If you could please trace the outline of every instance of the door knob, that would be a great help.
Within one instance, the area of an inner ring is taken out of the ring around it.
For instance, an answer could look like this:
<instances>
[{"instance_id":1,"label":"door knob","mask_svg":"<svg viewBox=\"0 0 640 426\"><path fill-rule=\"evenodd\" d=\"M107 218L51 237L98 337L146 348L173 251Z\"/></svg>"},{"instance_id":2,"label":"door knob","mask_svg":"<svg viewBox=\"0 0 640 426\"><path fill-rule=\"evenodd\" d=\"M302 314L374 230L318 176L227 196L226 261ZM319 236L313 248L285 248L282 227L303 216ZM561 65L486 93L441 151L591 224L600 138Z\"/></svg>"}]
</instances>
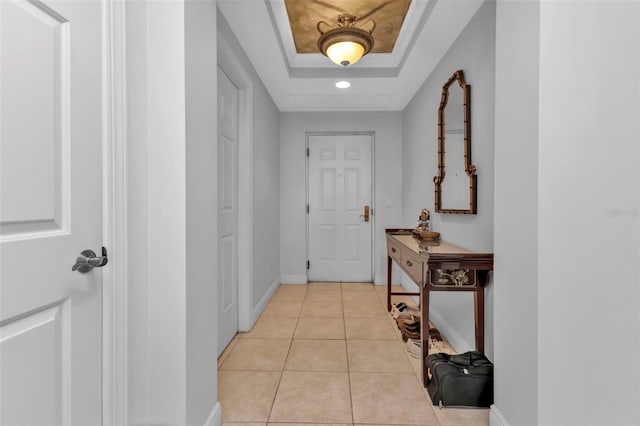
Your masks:
<instances>
[{"instance_id":1,"label":"door knob","mask_svg":"<svg viewBox=\"0 0 640 426\"><path fill-rule=\"evenodd\" d=\"M85 273L90 272L93 268L97 267L101 267L105 266L108 262L107 251L105 247L102 247L102 256L96 256L95 252L91 250L86 250L82 251L80 255L76 258L76 262L72 267L72 271L77 271L81 273Z\"/></svg>"}]
</instances>

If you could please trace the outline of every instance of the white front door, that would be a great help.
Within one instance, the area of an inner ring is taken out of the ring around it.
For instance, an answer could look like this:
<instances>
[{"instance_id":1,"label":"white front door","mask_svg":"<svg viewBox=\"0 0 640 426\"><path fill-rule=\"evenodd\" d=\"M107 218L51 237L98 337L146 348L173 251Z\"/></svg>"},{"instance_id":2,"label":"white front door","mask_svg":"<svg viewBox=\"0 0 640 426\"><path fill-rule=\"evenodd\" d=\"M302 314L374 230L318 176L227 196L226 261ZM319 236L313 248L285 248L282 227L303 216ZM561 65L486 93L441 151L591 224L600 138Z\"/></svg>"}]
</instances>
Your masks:
<instances>
[{"instance_id":1,"label":"white front door","mask_svg":"<svg viewBox=\"0 0 640 426\"><path fill-rule=\"evenodd\" d=\"M308 225L309 281L372 281L371 250L372 239L371 184L372 136L367 134L338 135L309 135L308 195L309 203Z\"/></svg>"},{"instance_id":2,"label":"white front door","mask_svg":"<svg viewBox=\"0 0 640 426\"><path fill-rule=\"evenodd\" d=\"M0 6L0 350L0 425L99 425L102 419L102 272L99 268L83 274L72 269L77 257L86 248L100 253L102 242L102 140L103 136L102 55L102 3L95 1L17 1L1 0Z\"/></svg>"},{"instance_id":3,"label":"white front door","mask_svg":"<svg viewBox=\"0 0 640 426\"><path fill-rule=\"evenodd\" d=\"M218 330L218 356L224 350L238 330L238 302L237 215L237 190L238 172L237 168L238 136L238 90L222 70L218 68L218 223L218 284L219 315Z\"/></svg>"}]
</instances>

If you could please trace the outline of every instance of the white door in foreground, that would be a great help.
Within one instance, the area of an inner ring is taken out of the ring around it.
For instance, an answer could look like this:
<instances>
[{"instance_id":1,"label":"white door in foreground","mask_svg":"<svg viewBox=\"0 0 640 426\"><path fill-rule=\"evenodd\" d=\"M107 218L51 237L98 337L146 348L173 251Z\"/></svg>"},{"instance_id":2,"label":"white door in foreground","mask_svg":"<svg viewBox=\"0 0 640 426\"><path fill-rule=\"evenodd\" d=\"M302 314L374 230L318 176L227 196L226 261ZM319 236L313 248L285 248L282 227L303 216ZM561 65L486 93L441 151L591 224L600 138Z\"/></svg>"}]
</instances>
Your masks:
<instances>
[{"instance_id":1,"label":"white door in foreground","mask_svg":"<svg viewBox=\"0 0 640 426\"><path fill-rule=\"evenodd\" d=\"M84 274L71 269L81 251L91 248L99 257L102 243L102 165L103 111L102 4L97 1L4 1L0 2L0 349L0 423L4 425L93 425L102 423L102 271L98 268Z\"/></svg>"}]
</instances>

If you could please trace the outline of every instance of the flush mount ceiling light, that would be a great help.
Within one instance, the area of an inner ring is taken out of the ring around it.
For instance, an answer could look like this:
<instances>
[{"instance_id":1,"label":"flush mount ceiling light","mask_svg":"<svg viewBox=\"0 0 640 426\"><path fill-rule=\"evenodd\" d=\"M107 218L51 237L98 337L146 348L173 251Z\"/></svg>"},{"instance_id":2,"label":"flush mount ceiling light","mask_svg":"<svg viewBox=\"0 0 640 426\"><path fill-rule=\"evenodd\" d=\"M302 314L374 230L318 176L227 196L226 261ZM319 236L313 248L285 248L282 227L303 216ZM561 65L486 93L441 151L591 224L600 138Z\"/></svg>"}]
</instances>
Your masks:
<instances>
[{"instance_id":1,"label":"flush mount ceiling light","mask_svg":"<svg viewBox=\"0 0 640 426\"><path fill-rule=\"evenodd\" d=\"M335 83L335 85L337 88L344 89L348 88L352 85L347 81L339 81Z\"/></svg>"},{"instance_id":2,"label":"flush mount ceiling light","mask_svg":"<svg viewBox=\"0 0 640 426\"><path fill-rule=\"evenodd\" d=\"M338 65L347 66L354 64L370 51L374 43L372 33L375 27L375 21L369 20L360 28L353 26L358 19L351 15L345 14L338 17L338 27L332 28L324 21L318 22L317 28L321 35L318 41L318 47L320 51ZM368 31L365 27L371 28Z\"/></svg>"}]
</instances>

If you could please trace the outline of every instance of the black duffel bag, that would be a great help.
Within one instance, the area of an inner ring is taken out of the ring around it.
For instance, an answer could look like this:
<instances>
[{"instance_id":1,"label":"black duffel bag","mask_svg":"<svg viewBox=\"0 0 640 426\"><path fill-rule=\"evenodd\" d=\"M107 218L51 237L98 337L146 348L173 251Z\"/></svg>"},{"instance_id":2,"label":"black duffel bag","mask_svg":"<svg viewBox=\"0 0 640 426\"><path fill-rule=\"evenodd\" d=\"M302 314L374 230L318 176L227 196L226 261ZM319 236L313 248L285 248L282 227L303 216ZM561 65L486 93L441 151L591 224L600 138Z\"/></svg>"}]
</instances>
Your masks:
<instances>
[{"instance_id":1,"label":"black duffel bag","mask_svg":"<svg viewBox=\"0 0 640 426\"><path fill-rule=\"evenodd\" d=\"M442 353L429 354L425 362L427 367L430 371L432 377L427 389L434 405L447 406L489 407L493 402L493 365L482 352L471 351L463 354L453 355Z\"/></svg>"}]
</instances>

